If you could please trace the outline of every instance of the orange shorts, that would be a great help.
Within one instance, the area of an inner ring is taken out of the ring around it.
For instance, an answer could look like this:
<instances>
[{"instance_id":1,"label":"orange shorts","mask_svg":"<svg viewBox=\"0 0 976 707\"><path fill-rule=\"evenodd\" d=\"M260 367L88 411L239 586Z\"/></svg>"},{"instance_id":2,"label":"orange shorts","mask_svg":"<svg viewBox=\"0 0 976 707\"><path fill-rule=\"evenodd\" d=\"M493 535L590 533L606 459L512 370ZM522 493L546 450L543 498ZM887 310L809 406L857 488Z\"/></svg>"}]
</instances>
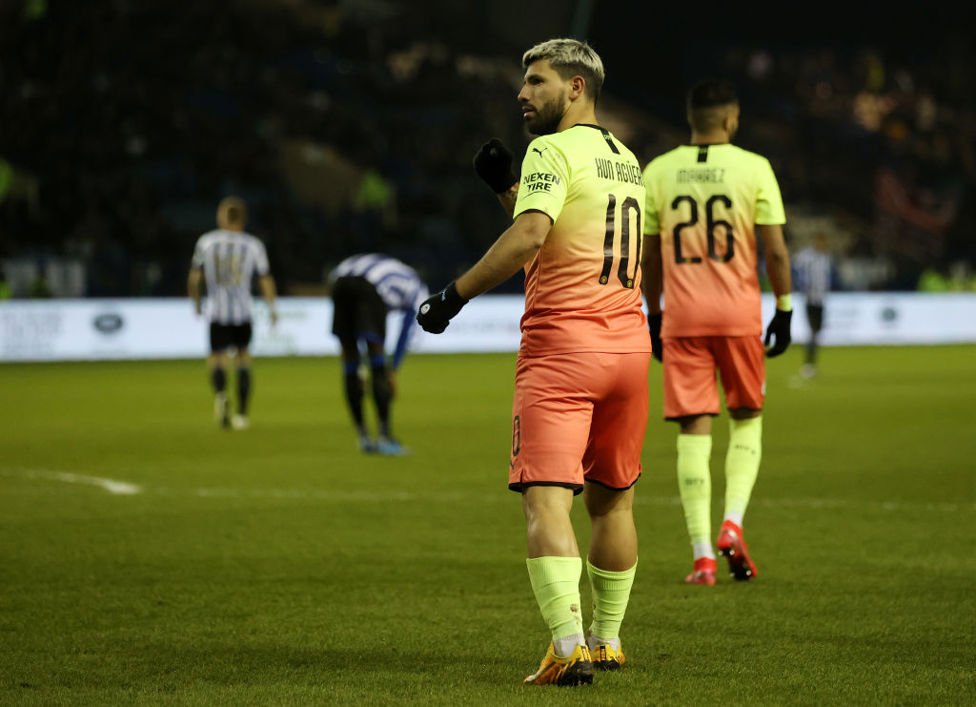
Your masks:
<instances>
[{"instance_id":1,"label":"orange shorts","mask_svg":"<svg viewBox=\"0 0 976 707\"><path fill-rule=\"evenodd\" d=\"M585 479L612 489L627 489L635 483L641 472L640 460L648 413L648 384L649 353L580 353L534 357L519 356L516 369L513 409L513 433L508 488L520 492L528 486L547 485L567 487L579 494Z\"/></svg>"},{"instance_id":2,"label":"orange shorts","mask_svg":"<svg viewBox=\"0 0 976 707\"><path fill-rule=\"evenodd\" d=\"M721 411L716 378L716 368L719 373L724 391L727 409L741 408L762 409L765 393L765 353L762 341L759 336L731 337L709 337L681 337L664 339L663 378L664 418L669 419L706 414L716 415Z\"/></svg>"}]
</instances>

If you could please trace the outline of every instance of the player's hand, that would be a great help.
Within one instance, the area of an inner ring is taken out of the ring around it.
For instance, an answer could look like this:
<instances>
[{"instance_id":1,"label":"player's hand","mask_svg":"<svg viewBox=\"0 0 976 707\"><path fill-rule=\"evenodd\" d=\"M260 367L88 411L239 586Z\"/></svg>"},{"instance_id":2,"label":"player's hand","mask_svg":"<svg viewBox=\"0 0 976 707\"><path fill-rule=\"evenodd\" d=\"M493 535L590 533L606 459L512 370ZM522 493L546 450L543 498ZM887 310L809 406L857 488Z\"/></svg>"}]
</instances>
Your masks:
<instances>
[{"instance_id":1,"label":"player's hand","mask_svg":"<svg viewBox=\"0 0 976 707\"><path fill-rule=\"evenodd\" d=\"M279 316L276 309L272 309L270 312L270 320L272 328L276 327L279 320Z\"/></svg>"},{"instance_id":2,"label":"player's hand","mask_svg":"<svg viewBox=\"0 0 976 707\"><path fill-rule=\"evenodd\" d=\"M473 165L476 172L496 194L504 193L519 180L512 170L513 154L498 138L493 138L488 142L482 145L473 158Z\"/></svg>"},{"instance_id":3,"label":"player's hand","mask_svg":"<svg viewBox=\"0 0 976 707\"><path fill-rule=\"evenodd\" d=\"M420 307L416 318L421 327L427 332L437 334L442 333L447 327L450 321L468 301L458 294L453 281L443 290L433 295L424 302Z\"/></svg>"},{"instance_id":4,"label":"player's hand","mask_svg":"<svg viewBox=\"0 0 976 707\"><path fill-rule=\"evenodd\" d=\"M766 352L766 357L774 357L779 355L786 351L791 341L791 335L790 331L792 311L787 311L776 309L774 315L767 328L764 343L767 347ZM774 344L770 347L770 341L774 339Z\"/></svg>"},{"instance_id":5,"label":"player's hand","mask_svg":"<svg viewBox=\"0 0 976 707\"><path fill-rule=\"evenodd\" d=\"M649 315L648 319L648 323L652 347L652 356L660 362L663 362L663 343L661 337L662 312Z\"/></svg>"},{"instance_id":6,"label":"player's hand","mask_svg":"<svg viewBox=\"0 0 976 707\"><path fill-rule=\"evenodd\" d=\"M390 388L390 395L392 401L396 398L398 390L397 376L397 372L394 368L389 368L387 372L387 376Z\"/></svg>"},{"instance_id":7,"label":"player's hand","mask_svg":"<svg viewBox=\"0 0 976 707\"><path fill-rule=\"evenodd\" d=\"M202 302L200 301L195 301L194 303L194 307L195 313L198 317L202 315Z\"/></svg>"}]
</instances>

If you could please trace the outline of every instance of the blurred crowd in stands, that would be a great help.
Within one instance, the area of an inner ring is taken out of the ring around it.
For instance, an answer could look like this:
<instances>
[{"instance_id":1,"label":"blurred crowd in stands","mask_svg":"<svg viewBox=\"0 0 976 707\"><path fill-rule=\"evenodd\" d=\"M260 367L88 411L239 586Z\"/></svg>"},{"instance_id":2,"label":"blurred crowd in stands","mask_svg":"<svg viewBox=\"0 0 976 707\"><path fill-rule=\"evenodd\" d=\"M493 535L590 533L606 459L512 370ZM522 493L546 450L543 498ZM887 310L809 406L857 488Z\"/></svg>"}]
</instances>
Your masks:
<instances>
[{"instance_id":1,"label":"blurred crowd in stands","mask_svg":"<svg viewBox=\"0 0 976 707\"><path fill-rule=\"evenodd\" d=\"M178 296L185 293L185 277L195 238L213 226L217 200L230 193L241 195L251 208L249 229L264 240L284 294L320 293L325 271L351 252L384 250L416 266L433 288L441 286L474 261L504 228L506 219L494 198L471 172L471 156L483 140L497 135L519 150L527 144L515 98L521 74L517 53L500 56L471 49L460 34L442 33L396 2L359 3L322 0L202 0L175 8L170 0L0 0L0 259L14 297L45 290L57 296ZM788 236L797 249L818 230L827 232L841 267L840 285L850 289L917 289L926 271L944 276L948 289L974 288L972 223L976 174L973 72L972 49L965 43L936 48L910 65L890 64L882 50L865 47L790 49L724 47L721 68L738 85L745 111L738 143L769 156L779 177L789 213ZM643 162L688 138L681 122L628 103L628 96L606 96L607 118L633 117L627 139Z\"/></svg>"}]
</instances>

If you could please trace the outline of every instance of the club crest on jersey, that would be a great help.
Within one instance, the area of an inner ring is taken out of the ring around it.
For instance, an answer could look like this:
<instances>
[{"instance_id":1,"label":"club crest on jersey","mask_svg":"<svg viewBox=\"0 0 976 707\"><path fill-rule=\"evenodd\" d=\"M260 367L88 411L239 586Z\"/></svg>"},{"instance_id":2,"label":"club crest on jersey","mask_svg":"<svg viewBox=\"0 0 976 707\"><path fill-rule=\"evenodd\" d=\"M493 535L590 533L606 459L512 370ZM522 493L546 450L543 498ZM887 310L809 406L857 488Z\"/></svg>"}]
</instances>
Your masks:
<instances>
[{"instance_id":1,"label":"club crest on jersey","mask_svg":"<svg viewBox=\"0 0 976 707\"><path fill-rule=\"evenodd\" d=\"M522 179L522 183L528 193L541 192L550 192L553 185L559 185L561 181L560 177L554 174L541 172L536 172L525 175Z\"/></svg>"}]
</instances>

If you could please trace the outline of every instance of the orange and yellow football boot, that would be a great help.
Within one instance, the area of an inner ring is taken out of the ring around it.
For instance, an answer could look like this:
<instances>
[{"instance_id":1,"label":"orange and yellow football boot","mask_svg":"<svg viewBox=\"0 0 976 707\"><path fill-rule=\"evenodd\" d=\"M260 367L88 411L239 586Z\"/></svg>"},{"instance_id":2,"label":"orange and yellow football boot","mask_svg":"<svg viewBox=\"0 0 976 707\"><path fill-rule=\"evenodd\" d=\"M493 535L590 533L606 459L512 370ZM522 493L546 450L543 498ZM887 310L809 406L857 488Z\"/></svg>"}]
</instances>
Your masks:
<instances>
[{"instance_id":1,"label":"orange and yellow football boot","mask_svg":"<svg viewBox=\"0 0 976 707\"><path fill-rule=\"evenodd\" d=\"M543 685L574 686L582 684L593 684L594 667L588 647L578 645L570 656L563 658L557 656L554 651L554 646L550 642L546 655L543 659L537 672L525 678L523 682L528 685Z\"/></svg>"}]
</instances>

